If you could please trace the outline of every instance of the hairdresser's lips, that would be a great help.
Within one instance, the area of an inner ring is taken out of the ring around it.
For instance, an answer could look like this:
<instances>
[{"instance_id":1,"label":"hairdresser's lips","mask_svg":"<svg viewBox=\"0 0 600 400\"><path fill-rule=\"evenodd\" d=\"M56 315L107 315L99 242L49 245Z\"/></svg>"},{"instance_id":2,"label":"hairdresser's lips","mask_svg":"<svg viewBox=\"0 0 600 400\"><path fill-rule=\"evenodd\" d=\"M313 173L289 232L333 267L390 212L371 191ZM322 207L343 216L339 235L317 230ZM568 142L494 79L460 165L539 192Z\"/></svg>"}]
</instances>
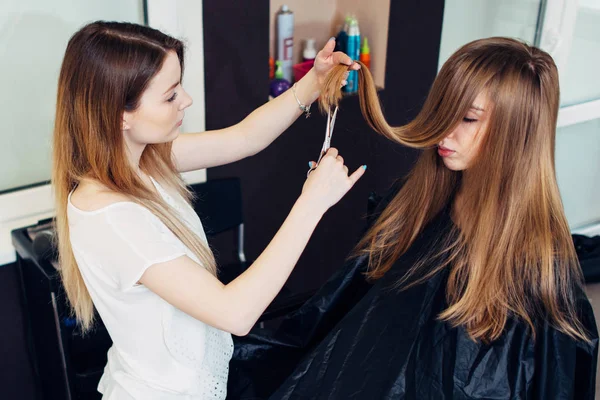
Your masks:
<instances>
[{"instance_id":1,"label":"hairdresser's lips","mask_svg":"<svg viewBox=\"0 0 600 400\"><path fill-rule=\"evenodd\" d=\"M455 153L455 151L448 149L442 146L438 146L438 154L442 157L448 157Z\"/></svg>"}]
</instances>

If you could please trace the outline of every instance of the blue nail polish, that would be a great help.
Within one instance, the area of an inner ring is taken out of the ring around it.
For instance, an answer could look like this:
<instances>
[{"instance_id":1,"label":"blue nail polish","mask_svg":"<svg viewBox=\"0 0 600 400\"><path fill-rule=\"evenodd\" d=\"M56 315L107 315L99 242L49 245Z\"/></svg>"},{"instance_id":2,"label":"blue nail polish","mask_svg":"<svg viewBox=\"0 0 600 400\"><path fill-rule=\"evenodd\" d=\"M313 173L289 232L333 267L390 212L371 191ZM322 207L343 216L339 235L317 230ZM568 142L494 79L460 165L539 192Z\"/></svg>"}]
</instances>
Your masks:
<instances>
[{"instance_id":1,"label":"blue nail polish","mask_svg":"<svg viewBox=\"0 0 600 400\"><path fill-rule=\"evenodd\" d=\"M328 40L335 40L335 37L333 36Z\"/></svg>"},{"instance_id":2,"label":"blue nail polish","mask_svg":"<svg viewBox=\"0 0 600 400\"><path fill-rule=\"evenodd\" d=\"M308 163L309 168L312 168L312 164L313 163L309 162Z\"/></svg>"},{"instance_id":3,"label":"blue nail polish","mask_svg":"<svg viewBox=\"0 0 600 400\"><path fill-rule=\"evenodd\" d=\"M363 165L362 168L365 170L367 170L367 165Z\"/></svg>"}]
</instances>

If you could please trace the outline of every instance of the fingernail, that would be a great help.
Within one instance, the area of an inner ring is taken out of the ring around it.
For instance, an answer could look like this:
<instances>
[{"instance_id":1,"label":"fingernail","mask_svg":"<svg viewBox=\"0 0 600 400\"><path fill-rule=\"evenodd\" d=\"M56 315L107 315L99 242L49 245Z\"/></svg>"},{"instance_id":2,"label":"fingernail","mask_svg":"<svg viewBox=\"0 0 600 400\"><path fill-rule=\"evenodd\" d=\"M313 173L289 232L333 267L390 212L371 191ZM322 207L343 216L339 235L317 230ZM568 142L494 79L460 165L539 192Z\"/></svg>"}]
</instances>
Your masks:
<instances>
[{"instance_id":1,"label":"fingernail","mask_svg":"<svg viewBox=\"0 0 600 400\"><path fill-rule=\"evenodd\" d=\"M310 168L312 168L312 162L308 162L309 169Z\"/></svg>"},{"instance_id":2,"label":"fingernail","mask_svg":"<svg viewBox=\"0 0 600 400\"><path fill-rule=\"evenodd\" d=\"M362 168L365 170L367 170L367 165L363 165Z\"/></svg>"},{"instance_id":3,"label":"fingernail","mask_svg":"<svg viewBox=\"0 0 600 400\"><path fill-rule=\"evenodd\" d=\"M330 40L335 40L335 37L333 36L328 40L332 41Z\"/></svg>"},{"instance_id":4,"label":"fingernail","mask_svg":"<svg viewBox=\"0 0 600 400\"><path fill-rule=\"evenodd\" d=\"M345 81L344 79L342 82L342 85L346 85L347 83L346 79Z\"/></svg>"}]
</instances>

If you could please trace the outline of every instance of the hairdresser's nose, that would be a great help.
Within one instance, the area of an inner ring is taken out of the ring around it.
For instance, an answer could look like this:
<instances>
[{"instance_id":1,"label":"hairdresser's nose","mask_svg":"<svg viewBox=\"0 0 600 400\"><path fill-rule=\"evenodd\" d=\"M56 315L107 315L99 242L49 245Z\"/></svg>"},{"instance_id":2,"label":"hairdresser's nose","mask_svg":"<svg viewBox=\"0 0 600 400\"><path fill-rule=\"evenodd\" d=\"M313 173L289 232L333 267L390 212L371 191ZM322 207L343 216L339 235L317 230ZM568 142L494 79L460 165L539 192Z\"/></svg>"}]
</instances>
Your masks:
<instances>
[{"instance_id":1,"label":"hairdresser's nose","mask_svg":"<svg viewBox=\"0 0 600 400\"><path fill-rule=\"evenodd\" d=\"M193 104L193 100L189 94L184 90L182 90L182 99L180 105L180 110L183 110L187 108Z\"/></svg>"}]
</instances>

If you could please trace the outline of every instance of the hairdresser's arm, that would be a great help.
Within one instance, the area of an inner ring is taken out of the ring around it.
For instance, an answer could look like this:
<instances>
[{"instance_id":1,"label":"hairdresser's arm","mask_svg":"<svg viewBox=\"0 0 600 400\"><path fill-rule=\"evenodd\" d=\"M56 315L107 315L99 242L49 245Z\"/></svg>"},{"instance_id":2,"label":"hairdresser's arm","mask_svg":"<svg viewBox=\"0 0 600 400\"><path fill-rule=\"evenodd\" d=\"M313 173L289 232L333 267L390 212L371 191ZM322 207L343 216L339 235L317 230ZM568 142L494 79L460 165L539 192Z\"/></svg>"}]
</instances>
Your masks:
<instances>
[{"instance_id":1,"label":"hairdresser's arm","mask_svg":"<svg viewBox=\"0 0 600 400\"><path fill-rule=\"evenodd\" d=\"M218 279L187 257L183 257L167 262L152 266L145 271L140 282L171 304L197 319L210 325L237 335L245 335L251 328L284 285L306 245L312 233L325 211L339 200L363 174L364 170L360 168L349 177L342 160L335 158L337 150L331 149L308 179L300 196L283 224L268 246L253 264L244 273L227 285L223 285Z\"/></svg>"},{"instance_id":2,"label":"hairdresser's arm","mask_svg":"<svg viewBox=\"0 0 600 400\"><path fill-rule=\"evenodd\" d=\"M300 197L276 235L262 254L244 273L227 285L223 284L209 272L187 257L183 256L174 260L150 267L141 278L140 282L171 304L193 317L210 325L238 336L245 336L284 285L322 215L313 211L310 203Z\"/></svg>"},{"instance_id":3,"label":"hairdresser's arm","mask_svg":"<svg viewBox=\"0 0 600 400\"><path fill-rule=\"evenodd\" d=\"M182 172L228 164L256 154L268 146L298 118L302 113L291 89L278 97L258 108L236 125L219 130L180 135L173 143L173 154L178 171ZM299 100L304 104L310 104L316 100L326 76L333 67L339 64L353 65L352 59L342 52L333 52L335 41L331 39L318 54L315 60L315 66L297 83L296 92ZM352 68L359 69L358 64L354 63Z\"/></svg>"}]
</instances>

